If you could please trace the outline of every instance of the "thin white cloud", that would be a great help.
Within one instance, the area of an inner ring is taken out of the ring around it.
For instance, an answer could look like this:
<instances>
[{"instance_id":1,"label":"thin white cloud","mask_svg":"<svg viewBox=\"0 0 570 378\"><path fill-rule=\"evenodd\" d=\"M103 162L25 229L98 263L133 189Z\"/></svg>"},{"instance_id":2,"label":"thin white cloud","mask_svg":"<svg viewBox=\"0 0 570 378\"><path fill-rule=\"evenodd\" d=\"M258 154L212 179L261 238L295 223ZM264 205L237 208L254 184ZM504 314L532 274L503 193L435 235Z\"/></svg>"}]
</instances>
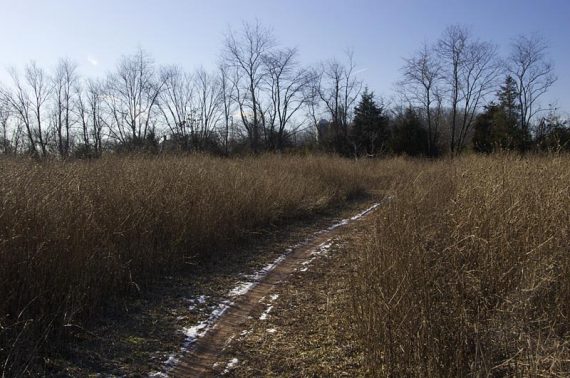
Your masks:
<instances>
[{"instance_id":1,"label":"thin white cloud","mask_svg":"<svg viewBox=\"0 0 570 378\"><path fill-rule=\"evenodd\" d=\"M93 57L94 56L88 55L87 58L88 61L91 65L96 66L99 64L98 60Z\"/></svg>"},{"instance_id":2,"label":"thin white cloud","mask_svg":"<svg viewBox=\"0 0 570 378\"><path fill-rule=\"evenodd\" d=\"M358 74L366 72L368 69L368 67L364 67L364 68L356 70L354 73L355 75L359 75Z\"/></svg>"}]
</instances>

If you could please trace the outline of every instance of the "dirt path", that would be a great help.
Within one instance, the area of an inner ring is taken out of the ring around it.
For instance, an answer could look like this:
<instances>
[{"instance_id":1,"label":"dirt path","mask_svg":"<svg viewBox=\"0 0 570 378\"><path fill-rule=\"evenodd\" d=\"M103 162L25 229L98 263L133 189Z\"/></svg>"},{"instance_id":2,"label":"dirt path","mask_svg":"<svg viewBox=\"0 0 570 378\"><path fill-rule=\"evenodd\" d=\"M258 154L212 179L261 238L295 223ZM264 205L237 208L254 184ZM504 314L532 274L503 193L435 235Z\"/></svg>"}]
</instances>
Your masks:
<instances>
[{"instance_id":1,"label":"dirt path","mask_svg":"<svg viewBox=\"0 0 570 378\"><path fill-rule=\"evenodd\" d=\"M345 219L323 230L316 233L290 250L286 256L277 260L273 266L259 280L249 287L223 310L222 313L202 336L195 340L187 352L173 369L169 372L169 376L178 377L195 377L212 375L212 367L218 362L220 354L231 341L242 332L253 314L258 314L267 306L262 303L264 298L269 297L276 287L286 280L296 269L303 269L304 263L311 260L315 254L319 254L330 245L331 240L343 232L350 226L365 217L377 208L381 204L377 203L362 212L350 218Z\"/></svg>"}]
</instances>

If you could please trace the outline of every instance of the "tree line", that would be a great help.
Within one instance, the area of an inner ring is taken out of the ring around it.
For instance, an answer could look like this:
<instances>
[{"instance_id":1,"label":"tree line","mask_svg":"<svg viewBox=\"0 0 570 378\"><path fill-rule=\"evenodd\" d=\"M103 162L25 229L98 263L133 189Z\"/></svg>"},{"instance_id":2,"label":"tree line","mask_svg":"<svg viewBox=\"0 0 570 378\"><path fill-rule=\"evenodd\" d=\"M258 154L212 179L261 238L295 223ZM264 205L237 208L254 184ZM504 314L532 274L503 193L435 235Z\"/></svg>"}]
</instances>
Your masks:
<instances>
[{"instance_id":1,"label":"tree line","mask_svg":"<svg viewBox=\"0 0 570 378\"><path fill-rule=\"evenodd\" d=\"M191 73L179 66L159 66L143 49L122 57L114 69L103 78L87 79L81 77L76 63L63 58L51 72L32 62L21 71L10 68L11 83L0 85L0 152L7 154L29 154L35 157L97 157L108 151L204 151L223 155L294 149L316 149L348 156L375 156L387 153L433 156L462 153L467 147L483 153L505 148L528 151L534 148L570 149L569 127L552 108L543 108L539 101L556 80L544 40L536 36L519 36L513 42L509 56L500 58L496 44L476 39L466 27L449 26L435 43L426 43L403 63L396 99L389 102L376 99L359 78L352 52L346 52L344 59L331 59L310 67L301 65L298 49L280 46L270 30L259 23L244 23L239 30L230 30L224 40L220 61L215 70L197 69Z\"/></svg>"}]
</instances>

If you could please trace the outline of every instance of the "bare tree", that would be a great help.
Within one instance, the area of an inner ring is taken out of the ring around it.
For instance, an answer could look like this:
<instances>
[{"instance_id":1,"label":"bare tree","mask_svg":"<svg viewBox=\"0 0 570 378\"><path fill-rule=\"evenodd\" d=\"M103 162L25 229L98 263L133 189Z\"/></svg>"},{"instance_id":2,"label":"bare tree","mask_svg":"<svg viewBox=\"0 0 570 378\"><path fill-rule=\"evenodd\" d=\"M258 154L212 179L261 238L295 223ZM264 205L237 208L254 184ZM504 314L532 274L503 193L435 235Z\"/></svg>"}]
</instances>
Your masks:
<instances>
[{"instance_id":1,"label":"bare tree","mask_svg":"<svg viewBox=\"0 0 570 378\"><path fill-rule=\"evenodd\" d=\"M307 116L310 120L315 134L315 141L320 144L321 138L321 131L319 127L320 117L320 81L321 73L316 69L310 69L308 72L308 81L307 85L304 89L305 93L304 94Z\"/></svg>"},{"instance_id":2,"label":"bare tree","mask_svg":"<svg viewBox=\"0 0 570 378\"><path fill-rule=\"evenodd\" d=\"M2 89L2 97L4 102L17 120L25 129L28 142L28 148L31 154L35 156L47 156L47 136L42 123L44 119L44 106L47 102L50 91L49 81L44 71L33 62L26 66L25 73L25 81L21 82L18 72L14 69L9 70L12 78L13 90Z\"/></svg>"},{"instance_id":3,"label":"bare tree","mask_svg":"<svg viewBox=\"0 0 570 378\"><path fill-rule=\"evenodd\" d=\"M441 82L443 78L441 71L441 66L435 51L426 44L415 55L410 58L405 60L405 64L402 70L403 76L403 80L398 83L401 92L409 103L421 108L423 111L427 122L428 140L428 152L433 156L436 152L440 116L442 109Z\"/></svg>"},{"instance_id":4,"label":"bare tree","mask_svg":"<svg viewBox=\"0 0 570 378\"><path fill-rule=\"evenodd\" d=\"M74 110L75 101L74 97L77 92L74 89L79 78L76 72L77 68L77 64L67 60L61 59L56 67L55 74L52 78L52 83L54 94L54 110L55 128L57 139L57 145L60 156L64 157L69 155L70 151L70 141L71 135L70 131L74 121L72 117Z\"/></svg>"},{"instance_id":5,"label":"bare tree","mask_svg":"<svg viewBox=\"0 0 570 378\"><path fill-rule=\"evenodd\" d=\"M28 142L29 150L32 155L37 155L37 153L31 117L31 101L21 82L18 74L15 69L10 69L14 90L10 91L9 89L0 87L3 102L9 111L18 119L20 123L24 125L26 130L26 135Z\"/></svg>"},{"instance_id":6,"label":"bare tree","mask_svg":"<svg viewBox=\"0 0 570 378\"><path fill-rule=\"evenodd\" d=\"M235 97L243 125L247 131L250 146L253 152L258 152L259 148L261 132L265 127L265 116L261 102L261 95L262 85L266 72L264 68L264 56L271 51L275 43L271 32L257 22L253 24L244 23L242 30L238 33L229 32L226 37L224 56L226 65L233 70L232 78L235 88Z\"/></svg>"},{"instance_id":7,"label":"bare tree","mask_svg":"<svg viewBox=\"0 0 570 378\"><path fill-rule=\"evenodd\" d=\"M161 74L165 83L164 90L160 93L158 105L164 121L169 130L171 137L178 146L184 149L189 149L190 136L194 134L196 121L195 120L193 76L183 71L180 67L173 66L163 69Z\"/></svg>"},{"instance_id":8,"label":"bare tree","mask_svg":"<svg viewBox=\"0 0 570 378\"><path fill-rule=\"evenodd\" d=\"M47 134L43 122L44 118L45 106L51 94L52 90L49 78L43 69L37 66L36 62L32 62L26 67L25 74L26 81L30 89L31 107L36 129L37 138L43 157L47 156Z\"/></svg>"},{"instance_id":9,"label":"bare tree","mask_svg":"<svg viewBox=\"0 0 570 378\"><path fill-rule=\"evenodd\" d=\"M158 97L166 82L156 74L155 65L151 57L142 50L138 50L134 55L123 57L118 66L117 71L109 76L107 82L107 104L112 119L110 131L113 137L123 143L130 142L136 145L143 142L152 131L156 120L155 113Z\"/></svg>"},{"instance_id":10,"label":"bare tree","mask_svg":"<svg viewBox=\"0 0 570 378\"><path fill-rule=\"evenodd\" d=\"M14 154L18 152L21 140L23 127L22 123L18 118L13 116L12 110L9 103L5 97L6 91L0 86L0 151L5 154Z\"/></svg>"},{"instance_id":11,"label":"bare tree","mask_svg":"<svg viewBox=\"0 0 570 378\"><path fill-rule=\"evenodd\" d=\"M486 97L494 92L496 88L498 78L502 70L499 59L497 58L496 47L490 43L477 41L469 43L465 52L465 57L463 66L461 72L461 85L460 89L461 97L461 115L459 133L457 136L457 145L458 149L462 149L465 145L466 138L472 127L478 110L480 109Z\"/></svg>"},{"instance_id":12,"label":"bare tree","mask_svg":"<svg viewBox=\"0 0 570 378\"><path fill-rule=\"evenodd\" d=\"M7 154L11 152L11 143L10 139L8 123L9 123L10 115L8 107L5 101L0 96L0 148L2 153Z\"/></svg>"},{"instance_id":13,"label":"bare tree","mask_svg":"<svg viewBox=\"0 0 570 378\"><path fill-rule=\"evenodd\" d=\"M308 71L300 68L297 59L297 49L281 49L268 53L265 58L265 69L267 70L266 81L270 95L270 105L268 111L268 117L266 131L267 142L271 149L282 150L284 144L286 129L291 123L292 118L305 102L305 88L309 83L310 77Z\"/></svg>"},{"instance_id":14,"label":"bare tree","mask_svg":"<svg viewBox=\"0 0 570 378\"><path fill-rule=\"evenodd\" d=\"M104 84L96 80L87 80L83 87L76 84L75 91L75 107L81 126L81 136L86 154L92 156L100 156L102 152L102 148L103 128L105 124L103 110Z\"/></svg>"},{"instance_id":15,"label":"bare tree","mask_svg":"<svg viewBox=\"0 0 570 378\"><path fill-rule=\"evenodd\" d=\"M233 118L232 114L234 109L234 103L233 98L235 94L235 88L234 83L231 79L228 67L223 62L219 67L220 96L223 112L223 119L224 125L223 134L224 152L227 156L229 153L229 147L230 129L233 123Z\"/></svg>"},{"instance_id":16,"label":"bare tree","mask_svg":"<svg viewBox=\"0 0 570 378\"><path fill-rule=\"evenodd\" d=\"M347 140L351 111L362 87L362 82L356 78L355 71L355 65L352 52L348 52L346 65L334 59L330 60L322 65L319 83L319 97L323 102L331 118L331 124L334 129L335 145L336 152L342 152L343 148L341 144Z\"/></svg>"},{"instance_id":17,"label":"bare tree","mask_svg":"<svg viewBox=\"0 0 570 378\"><path fill-rule=\"evenodd\" d=\"M11 132L8 134L9 140L7 144L8 150L4 149L6 153L17 154L20 150L20 145L22 140L23 130L23 126L20 121L10 123L13 125ZM11 119L9 117L8 121Z\"/></svg>"},{"instance_id":18,"label":"bare tree","mask_svg":"<svg viewBox=\"0 0 570 378\"><path fill-rule=\"evenodd\" d=\"M485 42L473 41L469 32L466 28L455 25L447 28L438 42L437 49L447 85L447 90L451 111L450 134L450 150L452 154L464 147L466 137L472 126L476 112L482 104L482 100L494 89L500 66L497 58L495 45Z\"/></svg>"},{"instance_id":19,"label":"bare tree","mask_svg":"<svg viewBox=\"0 0 570 378\"><path fill-rule=\"evenodd\" d=\"M548 47L545 41L540 37L536 35L527 36L522 34L512 43L512 50L509 60L508 68L509 74L516 80L518 98L520 110L520 125L525 135L529 134L531 122L537 113L544 110L537 101L544 95L557 79L553 70L553 64L547 59L546 54Z\"/></svg>"},{"instance_id":20,"label":"bare tree","mask_svg":"<svg viewBox=\"0 0 570 378\"><path fill-rule=\"evenodd\" d=\"M212 74L200 67L194 76L195 95L197 114L197 124L198 128L195 136L197 145L201 148L205 148L205 144L212 135L213 128L216 128L223 115L220 111L222 106L221 87L219 78L216 74Z\"/></svg>"},{"instance_id":21,"label":"bare tree","mask_svg":"<svg viewBox=\"0 0 570 378\"><path fill-rule=\"evenodd\" d=\"M464 61L464 53L469 36L469 32L465 28L455 25L447 28L438 43L438 51L446 72L445 78L448 84L450 95L451 118L450 131L450 149L453 154L456 146L456 135L461 86L461 71Z\"/></svg>"},{"instance_id":22,"label":"bare tree","mask_svg":"<svg viewBox=\"0 0 570 378\"><path fill-rule=\"evenodd\" d=\"M81 126L81 137L84 148L89 151L91 147L91 141L89 135L89 129L90 131L89 122L89 107L86 100L86 96L84 93L84 88L78 83L74 86L75 98L75 102L74 107L76 110L78 119Z\"/></svg>"}]
</instances>

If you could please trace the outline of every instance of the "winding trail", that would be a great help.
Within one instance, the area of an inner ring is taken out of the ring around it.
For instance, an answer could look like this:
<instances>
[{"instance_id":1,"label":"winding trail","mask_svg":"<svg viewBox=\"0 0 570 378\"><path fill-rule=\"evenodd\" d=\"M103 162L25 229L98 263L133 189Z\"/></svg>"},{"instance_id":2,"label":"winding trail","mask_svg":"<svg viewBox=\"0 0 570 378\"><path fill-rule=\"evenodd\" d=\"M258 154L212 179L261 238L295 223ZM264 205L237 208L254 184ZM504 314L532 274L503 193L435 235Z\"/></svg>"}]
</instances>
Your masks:
<instances>
[{"instance_id":1,"label":"winding trail","mask_svg":"<svg viewBox=\"0 0 570 378\"><path fill-rule=\"evenodd\" d=\"M213 365L219 360L219 356L226 346L243 331L253 315L262 312L266 305L261 302L264 297L269 297L276 287L286 280L288 276L319 254L323 248L329 246L333 238L341 233L350 225L364 218L382 204L376 203L351 218L345 219L313 234L305 240L290 248L285 255L279 257L276 261L263 271L263 275L255 282L249 283L240 295L235 298L209 328L206 332L193 342L186 353L167 375L174 377L194 377L211 376Z\"/></svg>"}]
</instances>

